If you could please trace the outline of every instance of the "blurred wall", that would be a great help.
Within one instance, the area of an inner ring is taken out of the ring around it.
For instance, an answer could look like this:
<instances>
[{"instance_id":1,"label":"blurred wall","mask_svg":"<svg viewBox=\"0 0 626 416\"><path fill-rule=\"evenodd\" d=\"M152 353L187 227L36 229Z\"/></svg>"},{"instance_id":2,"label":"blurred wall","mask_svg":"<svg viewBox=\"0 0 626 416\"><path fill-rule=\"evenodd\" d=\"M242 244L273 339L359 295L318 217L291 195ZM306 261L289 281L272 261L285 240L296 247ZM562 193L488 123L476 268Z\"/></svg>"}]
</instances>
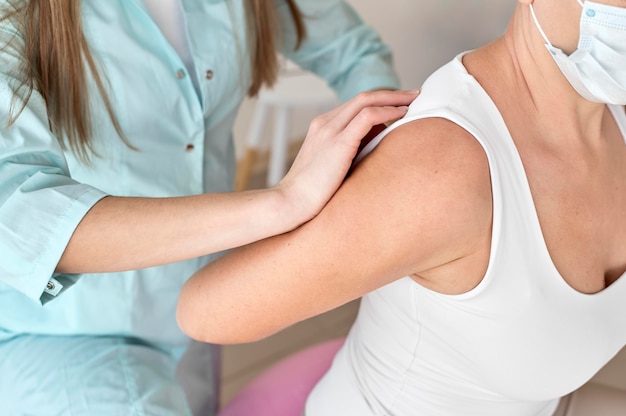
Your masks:
<instances>
[{"instance_id":1,"label":"blurred wall","mask_svg":"<svg viewBox=\"0 0 626 416\"><path fill-rule=\"evenodd\" d=\"M404 88L414 88L420 85L428 75L454 57L457 53L478 47L494 39L503 33L517 1L513 0L347 0L360 14L367 23L377 29L383 39L394 50L394 61Z\"/></svg>"},{"instance_id":2,"label":"blurred wall","mask_svg":"<svg viewBox=\"0 0 626 416\"><path fill-rule=\"evenodd\" d=\"M394 62L404 88L411 89L419 87L428 75L462 51L475 48L497 37L503 33L517 1L513 0L347 0L359 13L366 22L377 30L385 42L392 48L394 55ZM243 153L244 141L255 100L246 100L241 109L235 127L234 133L238 156ZM294 140L302 138L311 119L315 114L302 113L294 116L290 135ZM265 136L270 136L272 127L270 123L266 129Z\"/></svg>"}]
</instances>

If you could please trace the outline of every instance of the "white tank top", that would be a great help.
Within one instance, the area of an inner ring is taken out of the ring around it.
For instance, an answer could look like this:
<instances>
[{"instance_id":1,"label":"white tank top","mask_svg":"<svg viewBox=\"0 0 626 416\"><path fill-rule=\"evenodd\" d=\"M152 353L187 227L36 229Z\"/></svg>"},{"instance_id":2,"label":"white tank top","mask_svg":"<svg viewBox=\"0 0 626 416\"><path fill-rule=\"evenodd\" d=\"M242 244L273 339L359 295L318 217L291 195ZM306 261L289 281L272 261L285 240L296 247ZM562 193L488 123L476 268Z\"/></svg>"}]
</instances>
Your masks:
<instances>
[{"instance_id":1,"label":"white tank top","mask_svg":"<svg viewBox=\"0 0 626 416\"><path fill-rule=\"evenodd\" d=\"M364 154L372 150L387 133L402 124L421 118L440 117L448 119L467 130L479 141L487 155L492 180L493 222L490 262L485 276L476 288L462 295L444 295L428 290L407 277L364 296L355 324L328 372L311 393L306 408L306 416L385 415L410 416L543 416L552 414L560 398L585 383L626 344L626 275L596 295L583 294L573 289L563 280L551 260L542 234L521 160L501 115L487 94L463 66L460 55L429 77L405 118L393 124L364 149ZM614 106L611 110L622 132L626 138L626 118L623 107Z\"/></svg>"}]
</instances>

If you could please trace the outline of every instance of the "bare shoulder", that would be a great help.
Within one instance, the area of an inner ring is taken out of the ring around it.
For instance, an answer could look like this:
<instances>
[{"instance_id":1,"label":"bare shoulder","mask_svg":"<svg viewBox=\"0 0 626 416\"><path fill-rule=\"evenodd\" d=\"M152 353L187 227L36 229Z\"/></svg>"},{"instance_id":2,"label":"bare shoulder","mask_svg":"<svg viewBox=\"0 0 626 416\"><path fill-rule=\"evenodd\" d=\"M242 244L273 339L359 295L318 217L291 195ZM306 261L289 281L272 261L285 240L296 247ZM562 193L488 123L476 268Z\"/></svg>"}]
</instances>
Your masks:
<instances>
[{"instance_id":1,"label":"bare shoulder","mask_svg":"<svg viewBox=\"0 0 626 416\"><path fill-rule=\"evenodd\" d=\"M385 153L387 157L411 158L416 157L436 163L465 163L487 161L482 147L474 137L466 130L452 121L442 118L424 118L406 123L393 130L381 143L377 152ZM397 152L400 147L403 152Z\"/></svg>"},{"instance_id":2,"label":"bare shoulder","mask_svg":"<svg viewBox=\"0 0 626 416\"><path fill-rule=\"evenodd\" d=\"M468 208L482 199L491 200L491 185L487 157L480 143L466 130L449 120L441 118L427 118L409 122L398 127L387 135L374 151L363 161L363 175L388 175L388 179L394 178L392 182L405 187L407 192L413 192L422 194L426 192L437 200L456 200L453 206Z\"/></svg>"},{"instance_id":3,"label":"bare shoulder","mask_svg":"<svg viewBox=\"0 0 626 416\"><path fill-rule=\"evenodd\" d=\"M394 206L394 216L399 215L403 222L406 235L399 244L389 241L401 254L394 261L406 262L404 271L422 285L441 293L458 294L471 290L480 282L488 264L491 240L492 212L492 198L490 172L486 153L476 138L457 124L443 118L429 118L409 122L397 128L388 135L364 162L360 173L364 176L363 185L377 177L388 184L384 198Z\"/></svg>"},{"instance_id":4,"label":"bare shoulder","mask_svg":"<svg viewBox=\"0 0 626 416\"><path fill-rule=\"evenodd\" d=\"M387 267L382 274L395 270L395 275L387 275L392 279L399 276L417 274L484 251L490 236L492 213L491 183L487 157L482 147L474 137L458 125L442 118L431 118L409 122L390 132L370 155L361 162L313 224L326 223L321 229L342 230L337 226L347 214L359 231L352 227L345 229L346 234L341 236L341 242L359 238L355 243L362 248L367 245L362 242L371 239L370 250L361 250L360 266L375 269L385 263Z\"/></svg>"}]
</instances>

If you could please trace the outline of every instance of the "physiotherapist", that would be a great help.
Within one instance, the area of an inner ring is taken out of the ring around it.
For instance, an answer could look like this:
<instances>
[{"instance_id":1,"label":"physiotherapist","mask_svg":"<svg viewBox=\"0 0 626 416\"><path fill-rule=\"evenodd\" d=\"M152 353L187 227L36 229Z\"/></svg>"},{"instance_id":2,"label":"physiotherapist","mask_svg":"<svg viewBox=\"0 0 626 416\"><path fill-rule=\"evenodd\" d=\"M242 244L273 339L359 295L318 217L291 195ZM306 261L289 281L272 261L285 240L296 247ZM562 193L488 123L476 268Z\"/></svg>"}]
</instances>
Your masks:
<instances>
[{"instance_id":1,"label":"physiotherapist","mask_svg":"<svg viewBox=\"0 0 626 416\"><path fill-rule=\"evenodd\" d=\"M179 291L186 280L220 251L291 230L316 215L342 181L361 139L372 126L402 117L416 93L395 90L400 85L392 67L390 50L343 0L62 0L1 0L0 71L0 323L0 413L10 415L211 415L217 407L216 350L203 345L190 366L199 378L187 383L175 371L190 342L177 326L175 311ZM278 68L276 51L325 79L346 104L314 120L298 157L285 178L275 188L232 193L235 156L231 130L242 100L275 80ZM182 385L201 386L196 394Z\"/></svg>"}]
</instances>

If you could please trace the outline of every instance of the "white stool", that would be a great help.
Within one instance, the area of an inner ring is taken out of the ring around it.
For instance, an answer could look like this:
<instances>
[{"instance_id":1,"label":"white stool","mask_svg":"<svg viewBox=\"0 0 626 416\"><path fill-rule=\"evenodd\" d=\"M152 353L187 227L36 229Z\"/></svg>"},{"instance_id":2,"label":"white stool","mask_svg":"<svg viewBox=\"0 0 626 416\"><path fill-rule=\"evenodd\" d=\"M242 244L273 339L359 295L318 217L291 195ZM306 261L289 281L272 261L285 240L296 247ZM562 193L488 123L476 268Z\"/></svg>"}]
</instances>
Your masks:
<instances>
[{"instance_id":1,"label":"white stool","mask_svg":"<svg viewBox=\"0 0 626 416\"><path fill-rule=\"evenodd\" d=\"M237 191L246 190L253 164L259 149L266 124L272 110L274 117L274 129L270 145L270 157L266 182L266 186L272 186L278 183L286 173L287 153L291 119L295 111L304 109L316 111L316 116L338 105L339 101L334 91L327 86L324 80L309 72L298 68L292 69L287 68L280 73L276 83L271 89L263 88L259 93L245 141L246 148L244 157L239 166L235 188Z\"/></svg>"}]
</instances>

